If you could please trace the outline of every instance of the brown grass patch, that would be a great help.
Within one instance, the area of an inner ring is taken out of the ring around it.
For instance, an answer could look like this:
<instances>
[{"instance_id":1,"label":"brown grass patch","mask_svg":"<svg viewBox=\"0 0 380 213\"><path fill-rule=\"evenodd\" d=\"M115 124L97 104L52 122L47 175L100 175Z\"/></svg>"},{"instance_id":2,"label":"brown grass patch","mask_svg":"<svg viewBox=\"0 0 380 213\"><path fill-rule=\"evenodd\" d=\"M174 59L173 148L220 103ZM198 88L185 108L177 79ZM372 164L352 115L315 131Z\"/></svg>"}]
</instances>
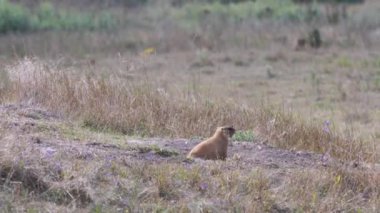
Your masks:
<instances>
[{"instance_id":1,"label":"brown grass patch","mask_svg":"<svg viewBox=\"0 0 380 213\"><path fill-rule=\"evenodd\" d=\"M0 165L0 184L8 184L12 181L21 182L22 186L30 190L31 191L35 191L39 193L41 193L47 191L49 187L49 185L43 181L43 178L35 171L31 169L27 169L20 166L13 166L5 164L4 166Z\"/></svg>"},{"instance_id":2,"label":"brown grass patch","mask_svg":"<svg viewBox=\"0 0 380 213\"><path fill-rule=\"evenodd\" d=\"M10 78L6 92L2 97L18 101L42 105L56 112L64 113L70 117L81 120L85 126L97 129L106 129L132 135L182 137L207 136L211 135L217 126L228 125L234 125L237 129L250 130L254 129L271 144L283 148L309 150L322 153L326 153L345 160L363 160L372 161L378 158L374 148L375 143L366 142L354 137L351 131L345 134L336 132L330 125L314 122L306 121L292 113L260 105L251 107L243 106L234 101L209 98L198 94L194 95L179 91L168 92L149 82L133 81L124 79L116 74L99 75L87 70L78 70L73 67L63 68L53 63L49 63L36 59L25 59L6 69Z\"/></svg>"},{"instance_id":3,"label":"brown grass patch","mask_svg":"<svg viewBox=\"0 0 380 213\"><path fill-rule=\"evenodd\" d=\"M27 194L31 193L37 195L38 198L42 198L44 200L53 202L59 205L65 204L66 205L74 201L81 206L84 206L93 201L86 191L78 187L72 187L70 188L58 186L53 186L51 183L44 181L44 177L42 176L41 172L36 169L32 169L26 168L20 165L14 165L10 163L0 163L0 185L8 185L12 187L14 196L20 196L23 190L27 190Z\"/></svg>"},{"instance_id":4,"label":"brown grass patch","mask_svg":"<svg viewBox=\"0 0 380 213\"><path fill-rule=\"evenodd\" d=\"M352 212L374 212L379 206L378 202L380 197L379 185L380 177L378 172L372 171L362 171L349 168L335 168L324 171L315 171L311 170L307 171L297 172L290 177L287 189L288 189L285 196L297 205L297 210L305 212L313 211L320 212L331 212L335 211Z\"/></svg>"}]
</instances>

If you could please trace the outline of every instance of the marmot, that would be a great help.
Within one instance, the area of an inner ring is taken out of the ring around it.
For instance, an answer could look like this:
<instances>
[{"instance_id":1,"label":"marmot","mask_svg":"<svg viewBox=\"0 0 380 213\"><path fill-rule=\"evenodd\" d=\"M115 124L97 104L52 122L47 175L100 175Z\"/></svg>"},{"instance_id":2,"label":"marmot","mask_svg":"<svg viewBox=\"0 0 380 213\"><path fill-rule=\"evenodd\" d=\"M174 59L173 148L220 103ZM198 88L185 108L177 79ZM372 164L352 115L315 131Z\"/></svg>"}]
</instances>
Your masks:
<instances>
[{"instance_id":1,"label":"marmot","mask_svg":"<svg viewBox=\"0 0 380 213\"><path fill-rule=\"evenodd\" d=\"M213 136L203 141L194 147L190 152L187 157L190 158L201 158L207 160L225 160L227 156L227 149L229 137L233 136L235 132L235 129L231 126L224 126L222 127L218 127L216 131Z\"/></svg>"}]
</instances>

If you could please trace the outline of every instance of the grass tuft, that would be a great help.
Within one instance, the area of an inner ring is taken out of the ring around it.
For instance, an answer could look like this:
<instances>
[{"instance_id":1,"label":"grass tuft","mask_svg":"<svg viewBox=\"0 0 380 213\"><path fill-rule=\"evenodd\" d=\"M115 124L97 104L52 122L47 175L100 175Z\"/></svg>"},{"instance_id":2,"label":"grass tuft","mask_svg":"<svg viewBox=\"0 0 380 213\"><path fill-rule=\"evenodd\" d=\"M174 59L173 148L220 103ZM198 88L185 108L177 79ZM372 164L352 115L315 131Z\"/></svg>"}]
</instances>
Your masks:
<instances>
[{"instance_id":1,"label":"grass tuft","mask_svg":"<svg viewBox=\"0 0 380 213\"><path fill-rule=\"evenodd\" d=\"M236 132L232 138L233 140L238 141L250 141L250 142L255 140L255 135L253 131L245 130L247 131L236 131Z\"/></svg>"}]
</instances>

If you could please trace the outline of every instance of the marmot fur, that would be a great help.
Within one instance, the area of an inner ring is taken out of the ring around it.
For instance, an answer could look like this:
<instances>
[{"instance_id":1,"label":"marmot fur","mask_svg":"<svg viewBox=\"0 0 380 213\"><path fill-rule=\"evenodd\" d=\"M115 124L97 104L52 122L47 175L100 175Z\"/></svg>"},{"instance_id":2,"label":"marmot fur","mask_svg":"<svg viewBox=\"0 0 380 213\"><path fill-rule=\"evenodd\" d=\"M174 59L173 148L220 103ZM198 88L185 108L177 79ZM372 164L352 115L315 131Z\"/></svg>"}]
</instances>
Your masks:
<instances>
[{"instance_id":1,"label":"marmot fur","mask_svg":"<svg viewBox=\"0 0 380 213\"><path fill-rule=\"evenodd\" d=\"M218 127L216 131L213 136L203 141L194 147L190 152L187 157L190 158L201 158L207 160L225 160L227 156L227 149L229 137L233 136L235 132L235 129L231 126L224 126L222 127Z\"/></svg>"}]
</instances>

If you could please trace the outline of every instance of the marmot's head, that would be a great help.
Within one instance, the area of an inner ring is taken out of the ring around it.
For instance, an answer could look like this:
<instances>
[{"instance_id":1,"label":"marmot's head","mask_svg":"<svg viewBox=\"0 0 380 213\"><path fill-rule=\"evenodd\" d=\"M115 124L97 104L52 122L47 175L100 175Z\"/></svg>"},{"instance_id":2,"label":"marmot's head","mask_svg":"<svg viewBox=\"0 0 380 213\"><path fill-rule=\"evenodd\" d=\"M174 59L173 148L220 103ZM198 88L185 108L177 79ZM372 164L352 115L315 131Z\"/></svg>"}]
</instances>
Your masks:
<instances>
[{"instance_id":1,"label":"marmot's head","mask_svg":"<svg viewBox=\"0 0 380 213\"><path fill-rule=\"evenodd\" d=\"M222 133L225 137L229 138L227 137L232 137L235 133L236 130L232 127L234 126L221 126L223 127L218 127L216 133Z\"/></svg>"}]
</instances>

